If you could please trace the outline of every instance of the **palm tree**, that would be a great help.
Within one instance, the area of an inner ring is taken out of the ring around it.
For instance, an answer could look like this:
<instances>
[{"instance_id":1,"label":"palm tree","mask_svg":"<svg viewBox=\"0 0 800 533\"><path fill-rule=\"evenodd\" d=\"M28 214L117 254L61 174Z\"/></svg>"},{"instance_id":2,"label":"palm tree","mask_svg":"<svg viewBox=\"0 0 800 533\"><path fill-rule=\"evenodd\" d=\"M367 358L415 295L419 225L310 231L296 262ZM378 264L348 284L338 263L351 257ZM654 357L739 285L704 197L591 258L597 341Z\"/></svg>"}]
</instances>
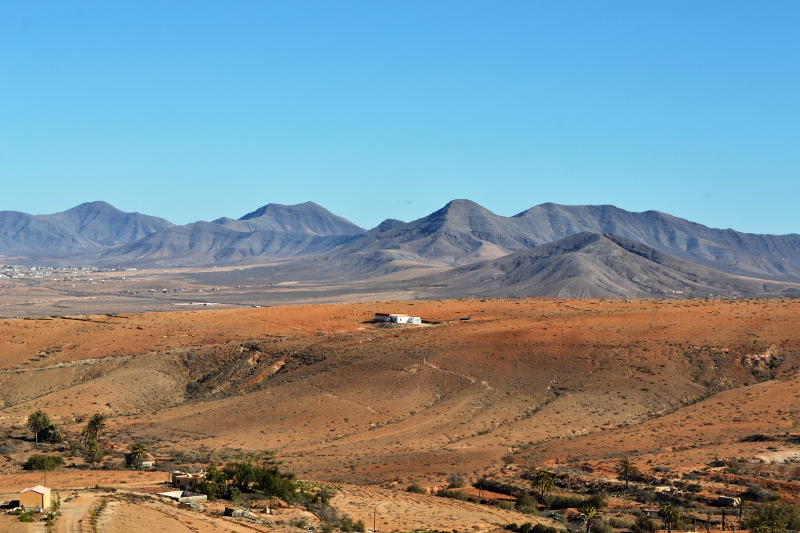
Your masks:
<instances>
[{"instance_id":1,"label":"palm tree","mask_svg":"<svg viewBox=\"0 0 800 533\"><path fill-rule=\"evenodd\" d=\"M38 444L40 433L53 425L53 424L48 415L42 410L38 410L29 415L27 422L27 426L34 435L36 444Z\"/></svg>"},{"instance_id":2,"label":"palm tree","mask_svg":"<svg viewBox=\"0 0 800 533\"><path fill-rule=\"evenodd\" d=\"M90 446L92 444L97 442L100 433L106 426L105 417L97 412L89 421L83 431L83 439L86 446Z\"/></svg>"},{"instance_id":3,"label":"palm tree","mask_svg":"<svg viewBox=\"0 0 800 533\"><path fill-rule=\"evenodd\" d=\"M668 531L668 533L672 533L672 528L680 519L681 515L679 509L670 502L669 502L660 507L658 514L662 521L664 526Z\"/></svg>"},{"instance_id":4,"label":"palm tree","mask_svg":"<svg viewBox=\"0 0 800 533\"><path fill-rule=\"evenodd\" d=\"M585 521L586 533L590 533L591 525L594 520L598 517L597 509L593 506L587 504L583 506L579 509L579 516L584 523Z\"/></svg>"},{"instance_id":5,"label":"palm tree","mask_svg":"<svg viewBox=\"0 0 800 533\"><path fill-rule=\"evenodd\" d=\"M772 533L783 532L788 528L788 520L781 518L775 518L770 521L770 529Z\"/></svg>"},{"instance_id":6,"label":"palm tree","mask_svg":"<svg viewBox=\"0 0 800 533\"><path fill-rule=\"evenodd\" d=\"M737 509L738 518L740 522L744 519L745 512L749 507L748 501L742 497L736 499L734 504Z\"/></svg>"},{"instance_id":7,"label":"palm tree","mask_svg":"<svg viewBox=\"0 0 800 533\"><path fill-rule=\"evenodd\" d=\"M630 478L638 474L639 472L638 468L632 463L630 459L626 456L619 460L615 468L618 475L625 481L626 490L629 486L629 482Z\"/></svg>"},{"instance_id":8,"label":"palm tree","mask_svg":"<svg viewBox=\"0 0 800 533\"><path fill-rule=\"evenodd\" d=\"M552 492L555 487L555 482L553 476L549 471L539 467L533 474L531 480L532 487L541 497L544 502L548 493Z\"/></svg>"},{"instance_id":9,"label":"palm tree","mask_svg":"<svg viewBox=\"0 0 800 533\"><path fill-rule=\"evenodd\" d=\"M85 447L84 452L84 458L93 466L98 462L102 460L104 454L103 450L96 441L90 443Z\"/></svg>"},{"instance_id":10,"label":"palm tree","mask_svg":"<svg viewBox=\"0 0 800 533\"><path fill-rule=\"evenodd\" d=\"M126 462L128 466L137 469L141 468L142 463L146 457L148 453L147 448L141 443L137 443L132 444L130 448L130 452L126 456Z\"/></svg>"}]
</instances>

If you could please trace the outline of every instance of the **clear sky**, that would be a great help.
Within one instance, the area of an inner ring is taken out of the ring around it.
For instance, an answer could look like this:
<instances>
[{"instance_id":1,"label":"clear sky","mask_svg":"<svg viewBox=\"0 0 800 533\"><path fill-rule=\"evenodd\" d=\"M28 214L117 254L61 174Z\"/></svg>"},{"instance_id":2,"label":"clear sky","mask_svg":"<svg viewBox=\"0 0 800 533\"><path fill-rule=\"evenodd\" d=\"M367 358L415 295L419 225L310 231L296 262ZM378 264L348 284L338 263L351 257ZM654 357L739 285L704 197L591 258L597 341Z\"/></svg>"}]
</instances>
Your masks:
<instances>
[{"instance_id":1,"label":"clear sky","mask_svg":"<svg viewBox=\"0 0 800 533\"><path fill-rule=\"evenodd\" d=\"M367 228L386 218L415 219L455 198L470 198L499 214L511 215L539 203L612 204L631 210L657 209L713 226L768 233L800 232L800 10L799 1L679 0L523 0L205 1L9 0L0 2L0 208L47 214L90 200L105 200L124 210L158 215L179 223L243 214L268 202L291 203L313 200Z\"/></svg>"}]
</instances>

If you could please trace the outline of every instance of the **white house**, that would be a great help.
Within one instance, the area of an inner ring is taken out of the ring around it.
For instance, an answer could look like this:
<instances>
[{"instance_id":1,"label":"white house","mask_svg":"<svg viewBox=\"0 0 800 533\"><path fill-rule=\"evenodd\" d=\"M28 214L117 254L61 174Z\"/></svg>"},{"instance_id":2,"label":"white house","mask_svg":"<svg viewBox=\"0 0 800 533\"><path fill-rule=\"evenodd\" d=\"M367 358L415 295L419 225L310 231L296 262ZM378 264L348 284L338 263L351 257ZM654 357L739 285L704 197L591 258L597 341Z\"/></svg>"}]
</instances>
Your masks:
<instances>
[{"instance_id":1,"label":"white house","mask_svg":"<svg viewBox=\"0 0 800 533\"><path fill-rule=\"evenodd\" d=\"M422 322L420 317L410 316L405 314L385 313L375 313L374 321L379 322L389 322L401 324L421 324Z\"/></svg>"}]
</instances>

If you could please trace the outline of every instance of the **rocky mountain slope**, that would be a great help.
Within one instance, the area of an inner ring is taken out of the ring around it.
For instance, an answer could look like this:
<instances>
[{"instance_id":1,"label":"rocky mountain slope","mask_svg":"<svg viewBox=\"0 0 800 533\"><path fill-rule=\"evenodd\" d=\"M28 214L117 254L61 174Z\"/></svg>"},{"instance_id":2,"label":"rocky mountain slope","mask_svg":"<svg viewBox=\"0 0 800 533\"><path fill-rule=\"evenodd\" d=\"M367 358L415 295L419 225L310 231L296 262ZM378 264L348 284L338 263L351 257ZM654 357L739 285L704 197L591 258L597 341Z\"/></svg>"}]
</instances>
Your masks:
<instances>
[{"instance_id":1,"label":"rocky mountain slope","mask_svg":"<svg viewBox=\"0 0 800 533\"><path fill-rule=\"evenodd\" d=\"M611 234L582 232L547 244L499 258L456 268L445 273L417 280L420 286L440 286L441 295L513 296L518 297L655 297L669 295L704 297L709 295L731 297L770 296L800 294L800 286L736 276L682 260L631 240Z\"/></svg>"},{"instance_id":2,"label":"rocky mountain slope","mask_svg":"<svg viewBox=\"0 0 800 533\"><path fill-rule=\"evenodd\" d=\"M324 252L350 241L365 230L311 202L292 205L269 204L238 219L223 218L210 222L198 222L159 231L126 245L105 250L98 258L100 262L144 265L149 266L180 266L230 264L246 262L255 258L286 257Z\"/></svg>"},{"instance_id":3,"label":"rocky mountain slope","mask_svg":"<svg viewBox=\"0 0 800 533\"><path fill-rule=\"evenodd\" d=\"M454 200L431 215L408 223L390 220L332 253L332 259L341 258L351 269L384 271L392 269L386 265L431 264L454 266L495 258L567 237L581 232L612 233L686 260L730 273L772 279L800 281L800 235L758 235L711 228L656 211L631 212L612 206L564 206L550 203L537 206L511 217L499 216L469 200Z\"/></svg>"},{"instance_id":4,"label":"rocky mountain slope","mask_svg":"<svg viewBox=\"0 0 800 533\"><path fill-rule=\"evenodd\" d=\"M226 218L177 226L163 220L133 213L123 213L102 202L88 203L56 215L34 216L13 212L0 212L0 256L20 261L158 267L280 263L253 273L256 277L277 281L328 280L355 281L408 272L407 278L426 274L431 267L441 270L489 261L539 247L580 233L612 234L631 242L671 256L670 265L679 260L719 272L706 271L702 281L693 281L684 274L666 273L662 264L658 273L649 268L634 268L638 274L616 272L628 282L606 280L602 293L631 295L676 290L722 294L728 289L738 294L765 294L775 288L759 289L750 283L722 281L721 273L770 280L800 282L800 234L763 235L711 228L657 211L631 212L612 206L565 206L546 202L511 217L500 216L469 200L453 200L432 214L410 222L388 219L369 232L311 202L294 205L268 204L238 219ZM601 261L592 267L571 263L579 256L568 256L571 264L551 265L552 271L567 269L556 276L566 283L568 272L588 276L586 288L598 280L598 265L609 266ZM640 279L647 274L665 279L681 278L679 283ZM551 294L552 284L547 283L529 294ZM595 248L592 253L599 256L613 251ZM634 292L621 293L611 286L626 287Z\"/></svg>"},{"instance_id":5,"label":"rocky mountain slope","mask_svg":"<svg viewBox=\"0 0 800 533\"><path fill-rule=\"evenodd\" d=\"M8 256L20 256L34 258L68 257L88 251L130 243L154 232L170 228L174 225L163 219L137 213L124 213L105 202L98 201L82 204L66 211L49 215L33 215L12 211L0 211L0 254Z\"/></svg>"}]
</instances>

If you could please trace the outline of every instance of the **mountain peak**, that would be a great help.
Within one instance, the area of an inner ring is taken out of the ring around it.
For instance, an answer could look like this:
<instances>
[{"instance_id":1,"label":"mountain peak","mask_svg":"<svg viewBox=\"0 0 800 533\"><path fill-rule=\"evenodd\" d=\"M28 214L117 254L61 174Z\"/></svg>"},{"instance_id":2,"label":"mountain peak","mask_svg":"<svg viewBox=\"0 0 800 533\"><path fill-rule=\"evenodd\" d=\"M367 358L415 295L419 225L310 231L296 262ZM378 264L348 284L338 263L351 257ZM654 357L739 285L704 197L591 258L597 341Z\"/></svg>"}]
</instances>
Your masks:
<instances>
[{"instance_id":1,"label":"mountain peak","mask_svg":"<svg viewBox=\"0 0 800 533\"><path fill-rule=\"evenodd\" d=\"M469 219L480 218L490 218L494 219L500 217L479 204L473 201L465 199L456 199L446 203L443 207L420 220L438 221L436 220L447 220L462 223Z\"/></svg>"},{"instance_id":2,"label":"mountain peak","mask_svg":"<svg viewBox=\"0 0 800 533\"><path fill-rule=\"evenodd\" d=\"M330 214L328 210L321 206L311 201L301 203L288 205L287 204L269 203L257 209L242 216L239 220L248 220L261 217L271 213L282 212L322 212Z\"/></svg>"},{"instance_id":3,"label":"mountain peak","mask_svg":"<svg viewBox=\"0 0 800 533\"><path fill-rule=\"evenodd\" d=\"M450 211L455 210L476 210L489 211L479 204L471 200L467 199L455 199L448 202L442 209Z\"/></svg>"},{"instance_id":4,"label":"mountain peak","mask_svg":"<svg viewBox=\"0 0 800 533\"><path fill-rule=\"evenodd\" d=\"M323 207L313 202L308 201L301 204L287 205L272 203L267 204L241 217L238 221L247 222L260 229L268 229L316 235L355 235L364 233L364 229L359 227L347 220L332 213Z\"/></svg>"},{"instance_id":5,"label":"mountain peak","mask_svg":"<svg viewBox=\"0 0 800 533\"><path fill-rule=\"evenodd\" d=\"M110 211L117 212L121 212L120 210L107 202L98 200L98 201L85 202L65 211L65 213L88 212Z\"/></svg>"}]
</instances>

